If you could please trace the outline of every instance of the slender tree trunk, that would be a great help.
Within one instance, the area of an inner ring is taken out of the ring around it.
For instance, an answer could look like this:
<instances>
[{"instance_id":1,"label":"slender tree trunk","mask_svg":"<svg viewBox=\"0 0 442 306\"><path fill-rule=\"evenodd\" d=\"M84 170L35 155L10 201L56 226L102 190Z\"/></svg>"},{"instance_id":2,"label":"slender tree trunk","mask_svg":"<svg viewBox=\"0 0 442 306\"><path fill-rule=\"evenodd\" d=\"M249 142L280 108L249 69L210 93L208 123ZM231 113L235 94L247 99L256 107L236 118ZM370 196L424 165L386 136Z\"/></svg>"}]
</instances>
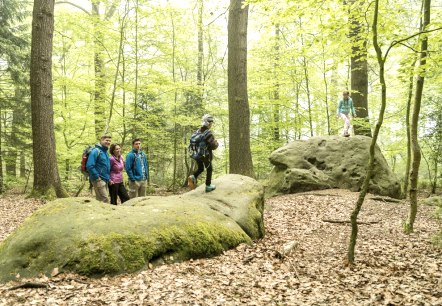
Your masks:
<instances>
[{"instance_id":1,"label":"slender tree trunk","mask_svg":"<svg viewBox=\"0 0 442 306\"><path fill-rule=\"evenodd\" d=\"M20 127L24 120L24 114L25 112L22 106L24 105L23 97L24 95L23 90L17 86L15 89L15 93L14 100L16 104L16 107L14 107L12 115L12 124L11 133L9 139L9 147L6 164L6 175L16 178L17 174L17 165L19 152L23 155L23 149L19 150L16 148L22 148L19 138L18 134L20 133Z\"/></svg>"},{"instance_id":2,"label":"slender tree trunk","mask_svg":"<svg viewBox=\"0 0 442 306\"><path fill-rule=\"evenodd\" d=\"M414 73L414 67L416 62L416 58L411 65L409 83L408 95L406 107L406 118L405 118L407 141L407 153L406 166L404 180L404 184L403 191L406 196L408 196L409 177L410 173L411 161L411 139L410 122L410 118L412 99L413 95Z\"/></svg>"},{"instance_id":3,"label":"slender tree trunk","mask_svg":"<svg viewBox=\"0 0 442 306\"><path fill-rule=\"evenodd\" d=\"M174 17L172 13L170 14L172 29L172 73L173 83L175 88L174 93L174 127L173 132L174 130L173 137L173 175L172 190L175 191L177 180L177 165L178 157L177 159L178 147L178 138L177 115L178 117L177 110L177 106L178 90L176 82L175 68L176 52L176 36L175 38L176 33L175 30Z\"/></svg>"},{"instance_id":4,"label":"slender tree trunk","mask_svg":"<svg viewBox=\"0 0 442 306\"><path fill-rule=\"evenodd\" d=\"M26 176L26 170L27 172L26 165L26 161L25 154L21 154L20 157L20 176L21 178L25 178Z\"/></svg>"},{"instance_id":5,"label":"slender tree trunk","mask_svg":"<svg viewBox=\"0 0 442 306\"><path fill-rule=\"evenodd\" d=\"M327 131L327 135L331 135L330 115L329 98L329 86L327 78L327 70L325 54L326 47L322 41L322 54L323 74L323 78L325 90L324 95L324 99L326 111ZM321 22L322 24L322 20L321 18Z\"/></svg>"},{"instance_id":6,"label":"slender tree trunk","mask_svg":"<svg viewBox=\"0 0 442 306\"><path fill-rule=\"evenodd\" d=\"M2 100L0 100L0 193L1 195L4 191L4 182L3 163L3 158L2 141L3 137L2 132L2 119L1 121L2 115L2 108L3 110Z\"/></svg>"},{"instance_id":7,"label":"slender tree trunk","mask_svg":"<svg viewBox=\"0 0 442 306\"><path fill-rule=\"evenodd\" d=\"M278 80L279 64L280 54L279 56L280 44L280 29L278 23L275 27L275 54L274 71L274 75L275 85L274 92L273 115L273 136L276 147L275 149L279 147L280 141L280 105L279 107L280 101L280 92L279 94L280 86Z\"/></svg>"},{"instance_id":8,"label":"slender tree trunk","mask_svg":"<svg viewBox=\"0 0 442 306\"><path fill-rule=\"evenodd\" d=\"M60 197L66 196L66 192L63 189L60 180L56 156L56 149L54 128L53 113L52 78L52 45L54 26L54 0L35 0L34 3L32 25L31 68L30 82L31 88L32 127L34 172L33 195L51 198L55 196Z\"/></svg>"},{"instance_id":9,"label":"slender tree trunk","mask_svg":"<svg viewBox=\"0 0 442 306\"><path fill-rule=\"evenodd\" d=\"M354 264L355 258L355 249L358 232L358 228L357 219L366 195L369 185L374 167L375 159L375 148L380 129L382 125L386 106L386 87L384 74L385 72L385 60L382 55L382 52L378 43L377 29L379 4L379 0L375 0L375 5L372 29L373 35L373 45L375 49L379 66L379 73L381 88L381 106L378 118L373 135L369 151L369 158L366 175L356 204L351 216L351 225L352 229L350 239L347 258L349 264Z\"/></svg>"},{"instance_id":10,"label":"slender tree trunk","mask_svg":"<svg viewBox=\"0 0 442 306\"><path fill-rule=\"evenodd\" d=\"M103 133L106 135L110 127L110 123L112 118L114 105L115 101L115 93L116 93L118 77L120 73L120 66L123 53L124 34L126 18L128 13L128 2L126 2L126 10L124 16L121 18L120 23L121 27L120 28L120 39L119 43L118 54L114 79L112 92L111 99L109 107L109 114L107 117L106 124Z\"/></svg>"},{"instance_id":11,"label":"slender tree trunk","mask_svg":"<svg viewBox=\"0 0 442 306\"><path fill-rule=\"evenodd\" d=\"M248 4L242 9L242 0L230 0L228 27L228 79L229 129L229 151L230 173L235 173L244 175L254 177L252 158L250 146L250 111L248 102L247 81L247 40Z\"/></svg>"},{"instance_id":12,"label":"slender tree trunk","mask_svg":"<svg viewBox=\"0 0 442 306\"><path fill-rule=\"evenodd\" d=\"M203 99L203 88L204 84L203 75L203 65L204 53L203 18L204 3L203 0L198 0L198 25L197 23L198 31L198 51L197 74L197 84L198 90L197 95L195 101L195 110L200 110L199 115L202 115L203 109L202 105Z\"/></svg>"},{"instance_id":13,"label":"slender tree trunk","mask_svg":"<svg viewBox=\"0 0 442 306\"><path fill-rule=\"evenodd\" d=\"M133 117L136 121L137 117L138 103L138 89L139 67L139 57L138 36L138 18L139 4L138 0L135 0L135 54L135 78L134 83L135 81L134 96L134 112ZM136 125L132 124L131 132L133 140L136 136L138 132L137 133Z\"/></svg>"},{"instance_id":14,"label":"slender tree trunk","mask_svg":"<svg viewBox=\"0 0 442 306\"><path fill-rule=\"evenodd\" d=\"M409 215L404 227L406 233L410 233L413 232L414 223L417 213L417 194L418 178L421 156L421 152L418 137L418 127L422 96L424 85L424 78L426 70L426 61L428 46L428 36L424 34L421 39L421 50L419 62L420 73L417 77L412 118L411 121L411 138L412 158L410 178L410 188L409 192L410 202L410 208ZM421 31L424 31L430 23L430 16L431 0L423 0L423 21Z\"/></svg>"}]
</instances>

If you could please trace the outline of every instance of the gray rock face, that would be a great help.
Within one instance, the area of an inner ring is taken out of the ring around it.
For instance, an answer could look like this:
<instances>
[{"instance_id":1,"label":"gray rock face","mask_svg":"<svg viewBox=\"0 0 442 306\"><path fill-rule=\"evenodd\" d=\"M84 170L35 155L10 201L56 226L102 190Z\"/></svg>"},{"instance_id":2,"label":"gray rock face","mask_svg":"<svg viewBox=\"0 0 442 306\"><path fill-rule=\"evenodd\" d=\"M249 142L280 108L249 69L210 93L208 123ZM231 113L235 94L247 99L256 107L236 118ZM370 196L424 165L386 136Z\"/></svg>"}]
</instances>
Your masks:
<instances>
[{"instance_id":1,"label":"gray rock face","mask_svg":"<svg viewBox=\"0 0 442 306\"><path fill-rule=\"evenodd\" d=\"M278 149L271 154L270 161L274 166L269 178L269 182L266 191L266 197L281 194L294 193L320 189L339 188L348 189L352 191L359 191L363 183L369 158L369 149L371 142L371 138L363 136L357 136L348 138L337 136L330 136L326 137L316 137L305 140L298 140ZM369 187L370 193L397 198L402 198L401 186L398 180L389 167L379 148L376 145L375 154L375 166Z\"/></svg>"},{"instance_id":2,"label":"gray rock face","mask_svg":"<svg viewBox=\"0 0 442 306\"><path fill-rule=\"evenodd\" d=\"M133 199L119 206L104 204L89 198L75 198L59 199L49 203L37 211L4 241L0 245L0 281L13 279L16 275L34 277L41 273L49 274L53 271L70 271L85 275L96 276L135 271L145 268L149 263L175 262L193 258L209 257L220 254L225 250L264 236L263 213L263 188L261 184L250 178L238 175L227 175L213 181L217 186L216 190L210 193L204 193L204 186L182 195L166 197L157 197L153 196Z\"/></svg>"}]
</instances>

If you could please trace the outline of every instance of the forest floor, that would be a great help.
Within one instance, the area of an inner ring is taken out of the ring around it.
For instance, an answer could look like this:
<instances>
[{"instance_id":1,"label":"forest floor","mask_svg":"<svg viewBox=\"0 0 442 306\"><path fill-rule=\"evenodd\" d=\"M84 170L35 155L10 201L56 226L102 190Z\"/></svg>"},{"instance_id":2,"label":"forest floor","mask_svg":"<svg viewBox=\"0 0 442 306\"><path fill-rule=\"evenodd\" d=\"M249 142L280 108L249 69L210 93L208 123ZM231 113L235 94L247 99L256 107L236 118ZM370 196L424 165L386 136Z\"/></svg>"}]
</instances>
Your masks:
<instances>
[{"instance_id":1,"label":"forest floor","mask_svg":"<svg viewBox=\"0 0 442 306\"><path fill-rule=\"evenodd\" d=\"M431 242L434 235L441 227L441 223L433 216L434 207L420 206L414 233L406 236L402 230L402 223L408 212L408 205L404 202L399 203L383 201L372 195L368 195L361 211L358 242L356 246L356 265L349 268L345 264L350 228L347 221L359 194L343 190L326 190L315 192L280 196L267 200L265 214L266 236L252 245L242 245L219 256L209 259L199 259L171 265L165 265L137 273L92 279L73 274L61 274L51 278L43 277L0 284L0 305L442 305L442 250L435 247ZM44 203L17 196L0 197L0 241L5 239L23 220ZM26 281L44 285L46 287L36 289L14 288ZM285 255L283 250L290 247L292 251Z\"/></svg>"}]
</instances>

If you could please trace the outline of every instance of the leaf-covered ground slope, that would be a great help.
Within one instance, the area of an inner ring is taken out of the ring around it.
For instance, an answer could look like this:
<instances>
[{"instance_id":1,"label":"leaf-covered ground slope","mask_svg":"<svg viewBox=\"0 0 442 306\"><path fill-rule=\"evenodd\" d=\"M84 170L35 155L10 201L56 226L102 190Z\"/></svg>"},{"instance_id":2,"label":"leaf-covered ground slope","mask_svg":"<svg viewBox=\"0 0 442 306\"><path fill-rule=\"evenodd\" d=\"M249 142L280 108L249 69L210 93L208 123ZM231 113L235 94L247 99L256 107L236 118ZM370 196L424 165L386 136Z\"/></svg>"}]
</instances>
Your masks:
<instances>
[{"instance_id":1,"label":"leaf-covered ground slope","mask_svg":"<svg viewBox=\"0 0 442 306\"><path fill-rule=\"evenodd\" d=\"M265 213L266 237L250 246L242 245L212 259L196 260L160 267L138 273L98 279L91 279L72 274L61 274L50 279L44 278L29 279L0 285L0 305L28 304L33 305L233 305L243 304L256 305L388 305L442 305L442 251L432 246L431 238L440 227L440 223L432 217L433 207L420 206L415 233L408 236L402 233L402 220L407 216L408 208L406 204L386 202L369 198L364 204L360 217L359 237L356 256L357 264L354 268L345 267L344 262L350 229L347 221L358 194L342 190L326 190L318 192L280 196L267 200ZM4 239L22 220L42 203L14 197L0 199L0 240ZM10 289L25 282L30 282L46 286L38 289Z\"/></svg>"}]
</instances>

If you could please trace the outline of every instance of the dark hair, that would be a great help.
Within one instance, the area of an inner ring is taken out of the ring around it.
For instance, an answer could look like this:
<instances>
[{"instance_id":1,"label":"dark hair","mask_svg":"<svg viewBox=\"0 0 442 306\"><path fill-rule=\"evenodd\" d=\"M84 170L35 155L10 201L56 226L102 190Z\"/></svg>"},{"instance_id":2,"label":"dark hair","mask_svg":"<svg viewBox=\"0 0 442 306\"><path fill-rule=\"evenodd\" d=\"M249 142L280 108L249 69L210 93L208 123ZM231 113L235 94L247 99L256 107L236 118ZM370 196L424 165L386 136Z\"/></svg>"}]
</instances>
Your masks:
<instances>
[{"instance_id":1,"label":"dark hair","mask_svg":"<svg viewBox=\"0 0 442 306\"><path fill-rule=\"evenodd\" d=\"M113 143L113 145L112 143L109 149L110 154L113 155L114 155L114 153L116 146L120 146L121 149L121 145L117 143Z\"/></svg>"},{"instance_id":2,"label":"dark hair","mask_svg":"<svg viewBox=\"0 0 442 306\"><path fill-rule=\"evenodd\" d=\"M132 145L134 145L135 142L140 141L140 142L142 141L138 138L136 138L132 141Z\"/></svg>"},{"instance_id":3,"label":"dark hair","mask_svg":"<svg viewBox=\"0 0 442 306\"><path fill-rule=\"evenodd\" d=\"M343 91L344 96L345 95L349 95L349 91Z\"/></svg>"}]
</instances>

